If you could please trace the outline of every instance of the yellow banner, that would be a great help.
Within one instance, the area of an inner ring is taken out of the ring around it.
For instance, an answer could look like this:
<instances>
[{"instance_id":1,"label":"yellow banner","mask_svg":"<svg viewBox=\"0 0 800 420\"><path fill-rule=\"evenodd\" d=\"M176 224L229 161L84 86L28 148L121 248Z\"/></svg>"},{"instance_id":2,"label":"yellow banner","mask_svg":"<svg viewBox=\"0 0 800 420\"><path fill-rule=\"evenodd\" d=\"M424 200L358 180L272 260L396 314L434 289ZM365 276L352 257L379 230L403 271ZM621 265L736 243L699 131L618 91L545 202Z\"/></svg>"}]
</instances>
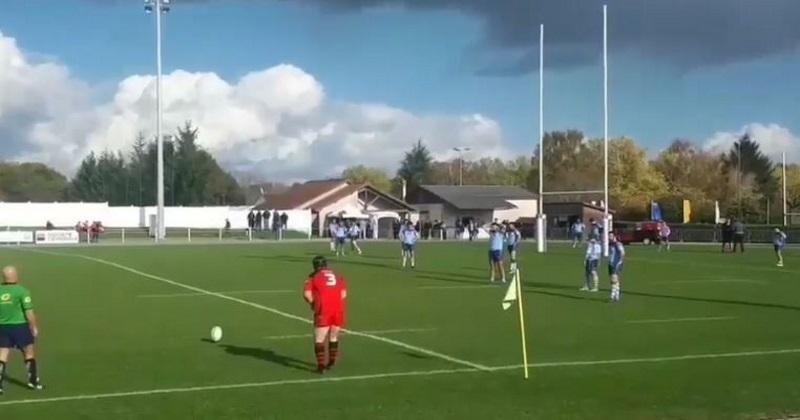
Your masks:
<instances>
[{"instance_id":1,"label":"yellow banner","mask_svg":"<svg viewBox=\"0 0 800 420\"><path fill-rule=\"evenodd\" d=\"M691 202L688 200L683 200L683 223L690 223L691 219Z\"/></svg>"}]
</instances>

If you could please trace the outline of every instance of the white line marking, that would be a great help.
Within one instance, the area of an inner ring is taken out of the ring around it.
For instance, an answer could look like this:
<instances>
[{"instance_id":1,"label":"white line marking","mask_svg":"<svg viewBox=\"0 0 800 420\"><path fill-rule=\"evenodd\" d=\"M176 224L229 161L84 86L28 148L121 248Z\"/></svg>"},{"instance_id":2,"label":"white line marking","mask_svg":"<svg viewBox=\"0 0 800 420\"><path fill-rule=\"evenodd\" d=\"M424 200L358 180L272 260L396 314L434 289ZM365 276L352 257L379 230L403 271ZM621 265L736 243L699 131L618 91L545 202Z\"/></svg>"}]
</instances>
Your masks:
<instances>
[{"instance_id":1,"label":"white line marking","mask_svg":"<svg viewBox=\"0 0 800 420\"><path fill-rule=\"evenodd\" d=\"M427 290L439 290L462 289L478 289L495 288L499 289L501 285L472 285L450 286L421 286L417 288Z\"/></svg>"},{"instance_id":2,"label":"white line marking","mask_svg":"<svg viewBox=\"0 0 800 420\"><path fill-rule=\"evenodd\" d=\"M468 368L447 369L358 375L335 377L320 377L304 379L285 380L219 385L144 390L98 394L85 394L69 396L0 401L0 406L92 400L165 394L197 392L265 387L287 385L295 385L329 383L391 378L429 376L462 373L477 373L484 369ZM790 349L769 350L726 353L718 353L660 357L581 361L546 362L529 364L530 367L538 368L584 366L645 363L658 363L676 361L762 356L773 355L800 354L800 348ZM504 366L489 367L489 371L501 371L521 369L523 365L508 365Z\"/></svg>"},{"instance_id":3,"label":"white line marking","mask_svg":"<svg viewBox=\"0 0 800 420\"><path fill-rule=\"evenodd\" d=\"M30 251L59 256L79 258L117 268L121 270L199 293L216 297L272 313L276 315L308 324L312 324L312 320L253 302L211 291L140 271L114 262L79 254L61 253L36 250ZM393 345L412 351L441 359L457 364L480 370L489 370L488 366L468 361L396 340L367 333L346 329L341 330L351 335L366 338Z\"/></svg>"},{"instance_id":4,"label":"white line marking","mask_svg":"<svg viewBox=\"0 0 800 420\"><path fill-rule=\"evenodd\" d=\"M680 284L703 283L744 283L764 285L768 284L768 282L756 280L744 279L697 279L695 280L685 280L663 281L655 282L652 284Z\"/></svg>"},{"instance_id":5,"label":"white line marking","mask_svg":"<svg viewBox=\"0 0 800 420\"><path fill-rule=\"evenodd\" d=\"M411 329L398 329L376 330L362 331L363 333L370 334L378 335L385 334L406 333L419 332L425 332L436 331L436 328L413 328ZM263 338L271 340L281 340L303 338L308 338L313 336L313 334L310 333L306 334L279 335L271 336L267 336Z\"/></svg>"},{"instance_id":6,"label":"white line marking","mask_svg":"<svg viewBox=\"0 0 800 420\"><path fill-rule=\"evenodd\" d=\"M661 323L684 322L718 321L729 320L737 319L737 317L727 316L721 316L717 317L696 317L682 318L660 319L651 319L631 320L625 321L626 323L637 324Z\"/></svg>"},{"instance_id":7,"label":"white line marking","mask_svg":"<svg viewBox=\"0 0 800 420\"><path fill-rule=\"evenodd\" d=\"M218 291L214 293L231 294L271 294L300 293L295 290L239 290L237 291ZM202 296L206 296L206 293L194 292L190 293L178 293L154 294L137 295L136 298L160 298L183 297Z\"/></svg>"},{"instance_id":8,"label":"white line marking","mask_svg":"<svg viewBox=\"0 0 800 420\"><path fill-rule=\"evenodd\" d=\"M102 394L91 394L35 399L27 399L7 401L0 401L0 406L85 400L92 400L125 397L195 392L238 389L300 384L309 384L352 381L389 378L419 376L427 376L458 373L479 372L479 369L467 368L449 369L423 371L417 371L377 374L334 377L321 377L302 379L244 383L237 384L158 389L138 391L108 393Z\"/></svg>"},{"instance_id":9,"label":"white line marking","mask_svg":"<svg viewBox=\"0 0 800 420\"><path fill-rule=\"evenodd\" d=\"M605 365L647 363L656 363L678 361L744 357L751 357L773 355L800 354L800 348L790 349L768 350L739 352L701 354L645 358L614 359L608 360L575 361L569 362L546 362L529 364L530 367L543 368L552 367L590 366ZM502 366L491 368L492 371L510 370L523 367L519 365Z\"/></svg>"}]
</instances>

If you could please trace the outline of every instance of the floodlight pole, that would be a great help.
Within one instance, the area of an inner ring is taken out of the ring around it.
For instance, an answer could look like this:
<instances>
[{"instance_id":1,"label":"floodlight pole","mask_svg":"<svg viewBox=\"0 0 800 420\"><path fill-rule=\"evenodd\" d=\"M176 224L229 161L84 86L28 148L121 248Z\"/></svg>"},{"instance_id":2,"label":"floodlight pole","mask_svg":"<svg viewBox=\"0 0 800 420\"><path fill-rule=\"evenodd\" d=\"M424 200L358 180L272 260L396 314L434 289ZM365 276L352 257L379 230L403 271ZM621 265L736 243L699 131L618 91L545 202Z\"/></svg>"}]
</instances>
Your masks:
<instances>
[{"instance_id":1,"label":"floodlight pole","mask_svg":"<svg viewBox=\"0 0 800 420\"><path fill-rule=\"evenodd\" d=\"M170 10L170 0L145 0L145 7L146 12L155 14L156 28L156 130L157 156L157 208L156 233L155 238L157 242L165 239L164 202L164 149L162 127L163 112L162 103L162 15Z\"/></svg>"},{"instance_id":2,"label":"floodlight pole","mask_svg":"<svg viewBox=\"0 0 800 420\"><path fill-rule=\"evenodd\" d=\"M456 147L452 149L459 153L459 186L463 186L463 164L464 160L463 157L463 153L471 150L471 148L467 147Z\"/></svg>"},{"instance_id":3,"label":"floodlight pole","mask_svg":"<svg viewBox=\"0 0 800 420\"><path fill-rule=\"evenodd\" d=\"M544 195L543 184L543 166L544 162L543 155L544 151L543 144L544 131L543 122L543 108L544 80L543 76L544 68L544 25L540 23L539 44L539 154L539 190L537 220L537 252L544 253L546 249L545 243L546 239L546 217L544 213L543 202Z\"/></svg>"},{"instance_id":4,"label":"floodlight pole","mask_svg":"<svg viewBox=\"0 0 800 420\"><path fill-rule=\"evenodd\" d=\"M607 5L603 5L603 61L604 83L604 209L603 232L603 255L608 258L609 252L609 231L611 227L609 216L609 190L608 145L609 141L608 134L608 49L607 34L608 30L607 17Z\"/></svg>"}]
</instances>

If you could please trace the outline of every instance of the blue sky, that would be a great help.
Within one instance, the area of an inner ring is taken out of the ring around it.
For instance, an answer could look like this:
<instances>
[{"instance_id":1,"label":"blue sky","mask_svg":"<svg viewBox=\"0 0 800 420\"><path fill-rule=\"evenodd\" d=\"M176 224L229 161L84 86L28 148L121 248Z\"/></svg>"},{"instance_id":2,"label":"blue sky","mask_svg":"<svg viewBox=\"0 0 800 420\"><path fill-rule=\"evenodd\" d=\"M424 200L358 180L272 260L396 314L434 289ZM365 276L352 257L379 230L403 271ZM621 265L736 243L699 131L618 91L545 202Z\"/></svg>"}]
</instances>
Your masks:
<instances>
[{"instance_id":1,"label":"blue sky","mask_svg":"<svg viewBox=\"0 0 800 420\"><path fill-rule=\"evenodd\" d=\"M499 123L505 145L514 152L529 152L534 146L538 123L537 73L524 70L487 72L485 68L512 57L535 52L535 38L514 39L514 34L497 34L495 17L479 7L409 7L406 0L374 8L349 7L346 0L335 10L320 6L316 0L262 1L173 1L174 9L165 22L165 71L212 72L232 83L247 74L287 62L313 76L323 88L328 101L390 105L419 115L457 115L480 114ZM703 56L722 49L738 50L735 45L720 46L720 42L737 42L736 36L676 41L672 46L668 36L654 35L637 45L636 32L629 34L631 14L616 13L611 3L611 134L632 136L655 152L679 136L702 142L718 132L736 132L751 123L772 123L800 134L800 97L796 75L800 73L800 50L797 36L771 51L742 45L752 56L732 53L704 61ZM6 3L0 18L0 32L14 39L31 62L57 62L69 69L72 78L90 86L95 102L109 101L120 81L132 75L153 73L153 19L144 14L139 0L27 0ZM546 70L545 130L577 128L592 136L602 135L602 103L599 26L602 12L595 2L580 10L579 22L591 22L577 42L559 20L553 20L553 28L545 21L547 35L556 41L546 44L546 61L553 60ZM761 2L739 0L732 3L740 19L763 7ZM647 10L635 19L647 21L661 19ZM582 59L566 60L578 44ZM685 51L687 45L700 45L695 52ZM523 23L535 28L536 16ZM788 2L771 0L778 9ZM780 40L797 33L780 34ZM789 19L771 15L764 19ZM547 8L542 14L557 13Z\"/></svg>"}]
</instances>

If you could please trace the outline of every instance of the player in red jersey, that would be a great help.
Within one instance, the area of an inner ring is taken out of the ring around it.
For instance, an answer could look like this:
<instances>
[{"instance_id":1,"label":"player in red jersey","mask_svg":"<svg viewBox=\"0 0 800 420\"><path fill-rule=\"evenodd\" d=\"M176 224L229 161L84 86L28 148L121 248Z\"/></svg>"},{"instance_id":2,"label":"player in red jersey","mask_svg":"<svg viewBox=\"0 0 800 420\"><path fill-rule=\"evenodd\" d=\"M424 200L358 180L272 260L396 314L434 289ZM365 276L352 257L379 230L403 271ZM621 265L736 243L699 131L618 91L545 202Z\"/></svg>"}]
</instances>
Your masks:
<instances>
[{"instance_id":1,"label":"player in red jersey","mask_svg":"<svg viewBox=\"0 0 800 420\"><path fill-rule=\"evenodd\" d=\"M347 294L346 280L328 268L327 260L321 256L315 256L312 262L314 271L304 285L304 299L310 304L314 314L314 333L315 343L314 347L319 374L334 366L338 356L338 335L345 322L345 301ZM328 347L328 358L326 363L325 356L325 345L327 341Z\"/></svg>"}]
</instances>

